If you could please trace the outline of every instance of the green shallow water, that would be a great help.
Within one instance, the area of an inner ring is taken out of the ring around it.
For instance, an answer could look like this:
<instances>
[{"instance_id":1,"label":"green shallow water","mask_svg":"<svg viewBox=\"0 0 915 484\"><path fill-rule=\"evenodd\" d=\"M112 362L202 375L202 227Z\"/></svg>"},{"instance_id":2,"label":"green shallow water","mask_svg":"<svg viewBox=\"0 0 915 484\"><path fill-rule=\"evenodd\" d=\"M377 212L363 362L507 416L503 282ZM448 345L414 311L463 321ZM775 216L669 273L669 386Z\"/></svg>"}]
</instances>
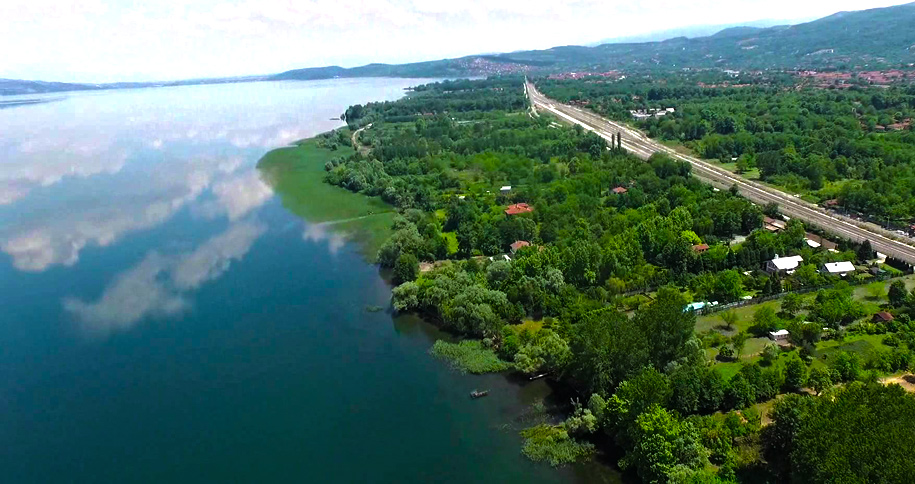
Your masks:
<instances>
[{"instance_id":1,"label":"green shallow water","mask_svg":"<svg viewBox=\"0 0 915 484\"><path fill-rule=\"evenodd\" d=\"M426 353L436 338L448 337L420 320L367 310L370 305L387 307L391 290L355 244L290 212L260 179L253 165L268 150L340 125L330 119L355 102L396 98L417 80L376 79L204 86L75 94L53 102L18 106L0 111L0 250L0 466L3 482L499 482L614 481L616 475L595 464L558 471L528 462L520 453L519 420L527 407L550 393L544 381L520 385L499 374L480 377L453 373ZM473 402L467 394L475 388L491 389L490 397Z\"/></svg>"}]
</instances>

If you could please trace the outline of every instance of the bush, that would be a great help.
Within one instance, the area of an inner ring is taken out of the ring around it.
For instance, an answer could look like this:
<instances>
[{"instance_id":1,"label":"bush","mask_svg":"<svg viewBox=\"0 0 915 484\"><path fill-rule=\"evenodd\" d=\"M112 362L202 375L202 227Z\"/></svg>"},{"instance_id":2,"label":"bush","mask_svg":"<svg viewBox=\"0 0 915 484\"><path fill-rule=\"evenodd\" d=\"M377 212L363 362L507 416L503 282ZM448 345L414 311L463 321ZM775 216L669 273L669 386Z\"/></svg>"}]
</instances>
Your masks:
<instances>
[{"instance_id":1,"label":"bush","mask_svg":"<svg viewBox=\"0 0 915 484\"><path fill-rule=\"evenodd\" d=\"M521 436L525 439L522 449L522 453L531 460L538 462L548 462L555 467L573 463L581 459L590 457L594 452L594 445L587 442L580 442L572 438L562 426L557 426L542 424L521 431Z\"/></svg>"},{"instance_id":2,"label":"bush","mask_svg":"<svg viewBox=\"0 0 915 484\"><path fill-rule=\"evenodd\" d=\"M435 357L448 362L452 368L462 372L478 374L503 371L509 368L509 364L499 359L493 350L484 347L480 340L464 340L457 344L447 342L442 340L437 340L429 352Z\"/></svg>"}]
</instances>

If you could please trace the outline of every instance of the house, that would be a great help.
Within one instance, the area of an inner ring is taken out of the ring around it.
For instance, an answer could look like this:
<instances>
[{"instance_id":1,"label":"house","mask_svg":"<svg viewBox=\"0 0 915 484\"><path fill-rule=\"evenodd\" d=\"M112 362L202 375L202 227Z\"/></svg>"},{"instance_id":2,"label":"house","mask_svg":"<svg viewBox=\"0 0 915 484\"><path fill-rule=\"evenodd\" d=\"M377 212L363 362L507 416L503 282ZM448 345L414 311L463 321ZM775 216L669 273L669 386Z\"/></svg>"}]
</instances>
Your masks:
<instances>
[{"instance_id":1,"label":"house","mask_svg":"<svg viewBox=\"0 0 915 484\"><path fill-rule=\"evenodd\" d=\"M885 323L893 321L894 319L893 315L885 311L877 312L873 317L873 322L878 323Z\"/></svg>"},{"instance_id":2,"label":"house","mask_svg":"<svg viewBox=\"0 0 915 484\"><path fill-rule=\"evenodd\" d=\"M699 254L703 253L709 250L709 245L705 244L696 244L698 245L693 245L692 248L693 252Z\"/></svg>"},{"instance_id":3,"label":"house","mask_svg":"<svg viewBox=\"0 0 915 484\"><path fill-rule=\"evenodd\" d=\"M621 195L627 193L628 191L625 187L619 186L612 189L612 192L616 194Z\"/></svg>"},{"instance_id":4,"label":"house","mask_svg":"<svg viewBox=\"0 0 915 484\"><path fill-rule=\"evenodd\" d=\"M822 248L829 251L835 251L838 246L836 243L812 233L805 233L806 244L812 248Z\"/></svg>"},{"instance_id":5,"label":"house","mask_svg":"<svg viewBox=\"0 0 915 484\"><path fill-rule=\"evenodd\" d=\"M505 211L506 215L516 215L526 213L530 213L534 211L533 207L530 206L526 203L519 203L517 204L509 205Z\"/></svg>"},{"instance_id":6,"label":"house","mask_svg":"<svg viewBox=\"0 0 915 484\"><path fill-rule=\"evenodd\" d=\"M512 187L510 186L503 186L500 188L500 192L502 195L506 195L510 193Z\"/></svg>"},{"instance_id":7,"label":"house","mask_svg":"<svg viewBox=\"0 0 915 484\"><path fill-rule=\"evenodd\" d=\"M763 225L765 229L773 232L777 232L782 230L786 228L786 222L765 216L763 221Z\"/></svg>"},{"instance_id":8,"label":"house","mask_svg":"<svg viewBox=\"0 0 915 484\"><path fill-rule=\"evenodd\" d=\"M802 256L792 256L788 257L777 257L767 262L764 271L771 273L785 273L790 274L794 272L803 260Z\"/></svg>"},{"instance_id":9,"label":"house","mask_svg":"<svg viewBox=\"0 0 915 484\"><path fill-rule=\"evenodd\" d=\"M516 253L519 250L524 247L529 247L531 244L527 241L520 240L510 244L510 246L512 254Z\"/></svg>"},{"instance_id":10,"label":"house","mask_svg":"<svg viewBox=\"0 0 915 484\"><path fill-rule=\"evenodd\" d=\"M826 263L823 267L822 272L830 274L835 275L845 276L850 273L855 272L855 268L852 262L845 261L841 262Z\"/></svg>"},{"instance_id":11,"label":"house","mask_svg":"<svg viewBox=\"0 0 915 484\"><path fill-rule=\"evenodd\" d=\"M790 335L790 331L783 329L775 331L769 333L769 337L774 341L787 341Z\"/></svg>"}]
</instances>

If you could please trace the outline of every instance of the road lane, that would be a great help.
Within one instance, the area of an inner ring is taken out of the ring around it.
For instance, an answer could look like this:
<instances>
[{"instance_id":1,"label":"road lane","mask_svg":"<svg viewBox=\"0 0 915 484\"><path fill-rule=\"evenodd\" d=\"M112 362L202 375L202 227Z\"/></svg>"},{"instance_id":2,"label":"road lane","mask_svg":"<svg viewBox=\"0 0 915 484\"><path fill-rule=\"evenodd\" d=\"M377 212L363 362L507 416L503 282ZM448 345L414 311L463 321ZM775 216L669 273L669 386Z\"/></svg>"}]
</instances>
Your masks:
<instances>
[{"instance_id":1,"label":"road lane","mask_svg":"<svg viewBox=\"0 0 915 484\"><path fill-rule=\"evenodd\" d=\"M724 188L736 185L742 195L758 204L777 203L784 214L844 238L858 242L869 240L876 251L915 265L915 247L897 239L890 232L875 225L830 213L819 207L777 190L745 179L711 163L680 153L649 138L639 131L622 124L605 119L592 112L559 103L546 97L531 83L526 83L525 90L533 107L547 111L566 121L581 126L611 142L617 132L621 133L623 148L643 159L647 159L656 152L663 152L675 159L691 163L696 176L714 185Z\"/></svg>"}]
</instances>

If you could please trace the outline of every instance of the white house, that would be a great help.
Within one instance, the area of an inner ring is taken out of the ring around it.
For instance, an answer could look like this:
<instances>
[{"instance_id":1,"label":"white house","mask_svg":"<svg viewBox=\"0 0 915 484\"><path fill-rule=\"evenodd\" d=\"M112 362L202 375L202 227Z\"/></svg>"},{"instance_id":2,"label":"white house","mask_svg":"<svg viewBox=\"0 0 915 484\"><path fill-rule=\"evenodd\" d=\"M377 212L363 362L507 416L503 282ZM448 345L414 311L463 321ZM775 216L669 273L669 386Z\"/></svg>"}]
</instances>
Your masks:
<instances>
[{"instance_id":1,"label":"white house","mask_svg":"<svg viewBox=\"0 0 915 484\"><path fill-rule=\"evenodd\" d=\"M765 268L766 272L773 273L780 272L790 274L794 272L803 260L802 256L791 256L789 257L777 257L767 262Z\"/></svg>"},{"instance_id":2,"label":"white house","mask_svg":"<svg viewBox=\"0 0 915 484\"><path fill-rule=\"evenodd\" d=\"M837 262L829 263L824 264L823 271L830 274L844 276L855 271L855 268L852 262L846 261L841 262Z\"/></svg>"},{"instance_id":3,"label":"white house","mask_svg":"<svg viewBox=\"0 0 915 484\"><path fill-rule=\"evenodd\" d=\"M775 331L769 333L769 337L774 341L783 341L787 340L790 334L788 330L783 329Z\"/></svg>"},{"instance_id":4,"label":"white house","mask_svg":"<svg viewBox=\"0 0 915 484\"><path fill-rule=\"evenodd\" d=\"M505 195L511 192L511 186L502 186L500 189L500 193L504 195Z\"/></svg>"}]
</instances>

